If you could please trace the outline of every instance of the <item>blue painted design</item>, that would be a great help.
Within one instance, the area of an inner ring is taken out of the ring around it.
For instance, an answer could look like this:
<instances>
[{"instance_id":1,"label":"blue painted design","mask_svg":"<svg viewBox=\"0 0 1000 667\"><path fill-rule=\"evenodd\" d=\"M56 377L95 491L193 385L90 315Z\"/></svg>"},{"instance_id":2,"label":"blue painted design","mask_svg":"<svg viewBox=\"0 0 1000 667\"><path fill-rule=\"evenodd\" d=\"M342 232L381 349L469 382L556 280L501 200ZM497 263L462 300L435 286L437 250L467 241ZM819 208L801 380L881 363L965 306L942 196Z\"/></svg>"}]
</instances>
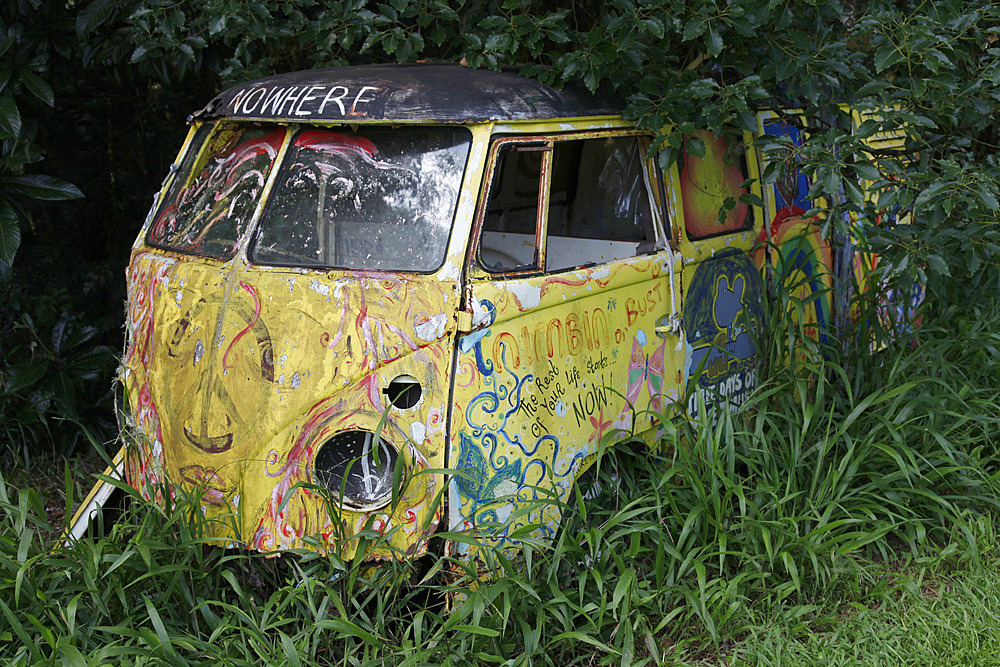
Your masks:
<instances>
[{"instance_id":1,"label":"blue painted design","mask_svg":"<svg viewBox=\"0 0 1000 667\"><path fill-rule=\"evenodd\" d=\"M745 392L756 385L755 369L756 355L754 336L762 320L762 286L757 268L744 252L732 252L720 255L698 264L687 293L685 307L685 323L689 344L688 378L696 378L707 408L714 413L722 402L727 402L733 410L745 399ZM693 391L689 398L689 412L693 417L697 411L697 397Z\"/></svg>"},{"instance_id":2,"label":"blue painted design","mask_svg":"<svg viewBox=\"0 0 1000 667\"><path fill-rule=\"evenodd\" d=\"M787 171L780 183L776 181L773 187L776 200L776 210L786 209L792 215L803 213L811 208L812 202L806 198L809 190L809 178L796 168ZM764 130L766 134L777 137L789 137L793 146L801 146L803 143L802 130L781 120L772 120L764 123ZM778 214L779 218L788 217ZM781 194L784 189L786 194Z\"/></svg>"},{"instance_id":3,"label":"blue painted design","mask_svg":"<svg viewBox=\"0 0 1000 667\"><path fill-rule=\"evenodd\" d=\"M501 342L500 370L483 375L484 389L469 402L465 415L470 431L459 432L459 457L455 464L454 487L461 499L464 519L478 524L491 523L501 524L491 536L500 547L515 546L515 541L508 537L511 531L529 524L544 523L545 517L544 500L552 497L544 490L554 484L560 498L568 490L579 461L589 454L589 448L579 451L567 460L560 458L560 442L556 436L547 433L529 443L525 442L516 427L508 428L511 418L521 409L524 386L535 378L532 373L517 374L506 363L507 346ZM507 517L526 503L528 511L508 523ZM544 536L554 536L556 525L542 525L539 529ZM540 450L546 452L544 458L538 456ZM513 424L520 424L522 419L514 419Z\"/></svg>"}]
</instances>

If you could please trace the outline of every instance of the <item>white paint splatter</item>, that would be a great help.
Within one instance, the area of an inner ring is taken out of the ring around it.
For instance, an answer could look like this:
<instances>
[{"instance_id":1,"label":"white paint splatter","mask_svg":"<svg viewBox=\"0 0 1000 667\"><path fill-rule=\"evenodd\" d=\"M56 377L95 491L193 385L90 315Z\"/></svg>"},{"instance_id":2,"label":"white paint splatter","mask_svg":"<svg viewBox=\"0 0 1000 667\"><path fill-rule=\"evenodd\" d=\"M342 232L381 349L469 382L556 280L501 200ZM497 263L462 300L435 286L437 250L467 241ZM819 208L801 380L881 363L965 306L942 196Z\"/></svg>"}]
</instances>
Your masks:
<instances>
[{"instance_id":1,"label":"white paint splatter","mask_svg":"<svg viewBox=\"0 0 1000 667\"><path fill-rule=\"evenodd\" d=\"M176 293L175 298L177 305L180 306L182 302L183 298L182 290L178 290Z\"/></svg>"},{"instance_id":2,"label":"white paint splatter","mask_svg":"<svg viewBox=\"0 0 1000 667\"><path fill-rule=\"evenodd\" d=\"M540 302L541 288L526 282L524 283L512 283L508 287L518 300L521 305L521 311L534 308L538 306Z\"/></svg>"},{"instance_id":3,"label":"white paint splatter","mask_svg":"<svg viewBox=\"0 0 1000 667\"><path fill-rule=\"evenodd\" d=\"M438 281L451 281L458 280L461 276L461 270L453 261L447 261L441 270L438 274Z\"/></svg>"},{"instance_id":4,"label":"white paint splatter","mask_svg":"<svg viewBox=\"0 0 1000 667\"><path fill-rule=\"evenodd\" d=\"M591 274L591 279L597 279L604 278L610 276L610 268L606 266L602 266L593 270Z\"/></svg>"},{"instance_id":5,"label":"white paint splatter","mask_svg":"<svg viewBox=\"0 0 1000 667\"><path fill-rule=\"evenodd\" d=\"M412 423L410 426L410 432L411 438L415 443L419 444L423 443L426 437L426 426L421 422L417 421Z\"/></svg>"},{"instance_id":6,"label":"white paint splatter","mask_svg":"<svg viewBox=\"0 0 1000 667\"><path fill-rule=\"evenodd\" d=\"M326 284L320 283L317 279L312 279L310 282L309 288L314 291L324 296L328 296L330 293L330 286Z\"/></svg>"},{"instance_id":7,"label":"white paint splatter","mask_svg":"<svg viewBox=\"0 0 1000 667\"><path fill-rule=\"evenodd\" d=\"M285 378L284 374L280 374L278 378L278 383L279 385L283 385L284 383L284 378Z\"/></svg>"},{"instance_id":8,"label":"white paint splatter","mask_svg":"<svg viewBox=\"0 0 1000 667\"><path fill-rule=\"evenodd\" d=\"M280 358L279 357L279 362L282 368L284 368L285 364L288 360L288 358L287 354L282 354Z\"/></svg>"},{"instance_id":9,"label":"white paint splatter","mask_svg":"<svg viewBox=\"0 0 1000 667\"><path fill-rule=\"evenodd\" d=\"M200 338L196 342L193 357L193 365L196 365L202 358L204 354L205 350L203 342Z\"/></svg>"},{"instance_id":10,"label":"white paint splatter","mask_svg":"<svg viewBox=\"0 0 1000 667\"><path fill-rule=\"evenodd\" d=\"M512 496L517 493L518 487L516 483L510 479L506 479L495 486L494 497L497 499Z\"/></svg>"},{"instance_id":11,"label":"white paint splatter","mask_svg":"<svg viewBox=\"0 0 1000 667\"><path fill-rule=\"evenodd\" d=\"M472 324L474 328L488 324L490 320L490 313L488 309L484 307L482 303L473 295L472 304L473 315L472 320Z\"/></svg>"},{"instance_id":12,"label":"white paint splatter","mask_svg":"<svg viewBox=\"0 0 1000 667\"><path fill-rule=\"evenodd\" d=\"M447 318L445 314L441 313L433 316L426 321L415 325L414 329L417 336L423 340L428 341L436 340L444 335Z\"/></svg>"},{"instance_id":13,"label":"white paint splatter","mask_svg":"<svg viewBox=\"0 0 1000 667\"><path fill-rule=\"evenodd\" d=\"M299 373L295 372L291 377L290 386L293 389L297 389L301 384L301 379Z\"/></svg>"},{"instance_id":14,"label":"white paint splatter","mask_svg":"<svg viewBox=\"0 0 1000 667\"><path fill-rule=\"evenodd\" d=\"M337 280L334 284L333 293L335 299L341 300L341 292L344 286L348 285L352 281L345 279L340 279L342 280Z\"/></svg>"},{"instance_id":15,"label":"white paint splatter","mask_svg":"<svg viewBox=\"0 0 1000 667\"><path fill-rule=\"evenodd\" d=\"M567 414L567 410L564 404L562 399L559 399L555 406L555 413L561 418L565 418Z\"/></svg>"}]
</instances>

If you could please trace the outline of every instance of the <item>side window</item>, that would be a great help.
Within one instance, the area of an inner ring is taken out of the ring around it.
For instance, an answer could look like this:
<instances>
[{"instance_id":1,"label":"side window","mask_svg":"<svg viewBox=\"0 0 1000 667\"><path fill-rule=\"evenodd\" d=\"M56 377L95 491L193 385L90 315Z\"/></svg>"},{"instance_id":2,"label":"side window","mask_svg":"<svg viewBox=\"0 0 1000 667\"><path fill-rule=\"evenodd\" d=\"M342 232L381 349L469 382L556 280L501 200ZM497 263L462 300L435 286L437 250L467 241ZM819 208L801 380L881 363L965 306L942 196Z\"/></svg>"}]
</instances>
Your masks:
<instances>
[{"instance_id":1,"label":"side window","mask_svg":"<svg viewBox=\"0 0 1000 667\"><path fill-rule=\"evenodd\" d=\"M498 150L478 251L479 262L492 272L544 270L551 272L631 257L655 249L655 233L642 144L637 136L618 135L583 139L555 138L542 142L504 142Z\"/></svg>"},{"instance_id":2,"label":"side window","mask_svg":"<svg viewBox=\"0 0 1000 667\"><path fill-rule=\"evenodd\" d=\"M681 155L680 176L685 225L689 239L696 240L751 229L753 225L753 213L752 208L738 199L748 190L743 184L747 179L747 167L744 147L742 141L733 141L703 130L695 135L705 146L705 155L702 159L687 153L687 143L691 138L685 138L685 150Z\"/></svg>"},{"instance_id":3,"label":"side window","mask_svg":"<svg viewBox=\"0 0 1000 667\"><path fill-rule=\"evenodd\" d=\"M541 143L503 143L498 150L480 242L479 258L484 267L493 272L539 269L539 256L536 244L540 208L539 203L543 185L541 179L543 161L547 162L551 147Z\"/></svg>"}]
</instances>

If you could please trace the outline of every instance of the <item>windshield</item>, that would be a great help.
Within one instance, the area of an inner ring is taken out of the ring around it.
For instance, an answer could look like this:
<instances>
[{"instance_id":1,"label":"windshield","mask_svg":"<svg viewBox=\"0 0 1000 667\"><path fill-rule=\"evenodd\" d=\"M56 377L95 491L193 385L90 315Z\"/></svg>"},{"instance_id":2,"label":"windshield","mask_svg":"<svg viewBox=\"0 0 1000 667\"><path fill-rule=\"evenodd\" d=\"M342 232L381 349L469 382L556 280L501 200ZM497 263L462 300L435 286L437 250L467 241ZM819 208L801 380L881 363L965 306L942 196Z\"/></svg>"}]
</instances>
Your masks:
<instances>
[{"instance_id":1,"label":"windshield","mask_svg":"<svg viewBox=\"0 0 1000 667\"><path fill-rule=\"evenodd\" d=\"M208 140L204 149L199 154L198 145L207 127L200 130L179 172L162 201L147 239L151 245L181 252L220 259L230 259L235 253L248 227L285 134L284 130L273 125L232 124L220 126Z\"/></svg>"},{"instance_id":2,"label":"windshield","mask_svg":"<svg viewBox=\"0 0 1000 667\"><path fill-rule=\"evenodd\" d=\"M345 129L306 129L299 132L290 146L261 222L251 255L253 262L273 265L426 272L434 270L443 262L470 143L470 133L460 128L398 128L377 127L352 132Z\"/></svg>"}]
</instances>

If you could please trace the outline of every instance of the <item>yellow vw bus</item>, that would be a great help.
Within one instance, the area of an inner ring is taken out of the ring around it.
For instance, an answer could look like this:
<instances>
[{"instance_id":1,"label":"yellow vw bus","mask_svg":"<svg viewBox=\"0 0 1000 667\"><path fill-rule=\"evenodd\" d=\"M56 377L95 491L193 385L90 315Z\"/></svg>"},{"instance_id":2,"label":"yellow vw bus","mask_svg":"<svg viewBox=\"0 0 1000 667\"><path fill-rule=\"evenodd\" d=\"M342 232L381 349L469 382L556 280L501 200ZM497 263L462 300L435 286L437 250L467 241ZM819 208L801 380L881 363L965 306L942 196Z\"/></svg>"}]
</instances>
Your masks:
<instances>
[{"instance_id":1,"label":"yellow vw bus","mask_svg":"<svg viewBox=\"0 0 1000 667\"><path fill-rule=\"evenodd\" d=\"M121 368L126 438L119 459L124 480L149 499L197 489L203 511L219 538L260 550L308 547L354 557L360 530L373 528L387 539L363 558L419 557L435 530L485 531L480 537L503 549L527 526L543 534L557 530L558 508L607 436L647 434L659 424L653 415L684 399L688 378L695 378L705 400L692 395L686 411L735 409L756 383L753 329L761 320L761 241L808 228L807 182L784 182L765 194L755 182L761 167L748 135L742 143L699 133L705 157L684 156L664 174L647 155L652 137L621 117L619 104L572 89L560 90L518 76L445 65L397 65L343 68L278 75L228 89L190 117L190 132L133 248L128 268L127 345ZM830 252L816 234L810 252L792 248L785 270L804 272L817 333L829 322ZM87 500L72 531L79 535L104 489ZM749 206L751 193L766 206Z\"/></svg>"}]
</instances>

